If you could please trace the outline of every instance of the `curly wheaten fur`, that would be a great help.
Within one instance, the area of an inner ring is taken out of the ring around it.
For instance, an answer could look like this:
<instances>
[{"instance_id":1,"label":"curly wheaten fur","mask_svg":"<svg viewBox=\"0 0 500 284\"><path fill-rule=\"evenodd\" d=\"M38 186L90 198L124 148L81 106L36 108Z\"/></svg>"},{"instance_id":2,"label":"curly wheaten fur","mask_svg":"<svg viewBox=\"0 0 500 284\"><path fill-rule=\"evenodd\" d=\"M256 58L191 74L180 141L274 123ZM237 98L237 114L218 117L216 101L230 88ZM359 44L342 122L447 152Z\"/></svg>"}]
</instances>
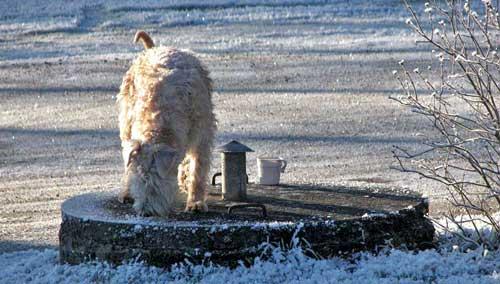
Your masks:
<instances>
[{"instance_id":1,"label":"curly wheaten fur","mask_svg":"<svg viewBox=\"0 0 500 284\"><path fill-rule=\"evenodd\" d=\"M141 215L154 215L165 216L172 210L172 206L180 187L187 192L186 210L195 210L206 211L207 207L205 203L207 182L213 138L216 130L216 122L213 112L213 105L211 100L212 82L206 68L191 52L162 46L156 47L147 33L140 31L136 34L134 42L141 41L145 48L124 76L118 97L120 134L125 169L122 192L119 197L120 202L132 198L137 213Z\"/></svg>"}]
</instances>

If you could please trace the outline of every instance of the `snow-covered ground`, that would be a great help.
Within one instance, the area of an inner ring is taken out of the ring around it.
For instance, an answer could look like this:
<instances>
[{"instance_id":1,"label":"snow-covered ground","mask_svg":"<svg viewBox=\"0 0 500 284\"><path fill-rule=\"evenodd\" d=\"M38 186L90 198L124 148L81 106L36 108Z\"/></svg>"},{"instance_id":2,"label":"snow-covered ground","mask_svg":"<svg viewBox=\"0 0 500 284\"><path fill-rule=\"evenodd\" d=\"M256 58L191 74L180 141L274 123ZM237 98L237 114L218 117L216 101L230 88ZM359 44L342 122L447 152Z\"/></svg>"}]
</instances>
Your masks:
<instances>
[{"instance_id":1,"label":"snow-covered ground","mask_svg":"<svg viewBox=\"0 0 500 284\"><path fill-rule=\"evenodd\" d=\"M356 283L384 283L442 280L449 283L484 283L499 281L493 264L500 261L499 253L490 253L484 258L477 257L478 251L468 254L453 252L440 254L434 251L416 254L394 251L386 256L364 258L357 264L336 260L313 261L295 253L283 261L260 262L251 268L228 271L223 269L194 267L173 274L135 264L112 268L101 263L70 267L57 265L56 250L60 203L68 197L85 192L108 191L118 187L121 172L115 98L122 76L140 47L131 43L136 29L146 29L158 43L191 49L197 52L212 72L216 88L214 102L219 125L217 144L236 138L257 151L248 158L250 177L256 177L256 156L264 154L282 156L290 162L287 173L283 175L283 182L411 189L429 195L433 215L440 212L445 191L437 185L390 169L393 162L391 145L418 147L432 132L423 120L403 109L387 96L398 94L399 87L391 72L404 57L408 66L427 66L430 57L427 47L415 43L415 38L404 24L407 15L399 0L351 1L252 0L178 1L70 1L0 0L0 220L0 253L0 275L9 282L52 282L55 278L70 282L112 280L118 283L129 277L138 283L178 277L180 282L201 280L215 282L245 280L284 282L305 280ZM214 155L213 172L219 167L218 155ZM48 251L18 251L22 249L44 249ZM198 278L188 280L189 273Z\"/></svg>"},{"instance_id":2,"label":"snow-covered ground","mask_svg":"<svg viewBox=\"0 0 500 284\"><path fill-rule=\"evenodd\" d=\"M365 253L358 254L349 259L336 258L326 259L317 259L306 256L297 239L293 239L288 250L284 251L277 244L264 244L269 258L263 259L257 258L250 267L241 265L234 269L230 269L214 265L208 260L203 264L196 265L189 262L179 263L167 269L148 266L136 261L127 262L117 266L97 261L76 265L59 264L58 250L49 249L41 250L27 250L0 254L0 274L3 283L360 283L476 283L481 284L500 283L500 250L490 251L481 247L467 248L470 244L451 232L457 232L456 228L450 227L444 231L438 228L438 235L441 240L439 247L435 249L417 252L397 250L386 247L376 255ZM483 223L477 223L477 227L484 237L495 237L491 234L491 227ZM474 228L466 226L466 237L474 239ZM445 218L436 221L445 224ZM493 218L500 218L498 214Z\"/></svg>"},{"instance_id":3,"label":"snow-covered ground","mask_svg":"<svg viewBox=\"0 0 500 284\"><path fill-rule=\"evenodd\" d=\"M151 267L138 263L130 263L114 267L104 263L91 263L74 266L58 264L58 252L54 250L13 252L0 255L0 275L2 275L2 283L215 283L347 283L359 284L370 283L376 284L387 283L449 283L486 284L500 283L500 252L489 252L479 249L465 253L454 251L441 252L425 251L417 254L395 250L390 250L378 256L363 254L355 261L348 261L341 259L314 260L304 255L301 250L297 249L286 253L276 250L272 259L265 261L258 261L249 268L241 266L233 270L207 265L198 265L182 264L167 270Z\"/></svg>"},{"instance_id":4,"label":"snow-covered ground","mask_svg":"<svg viewBox=\"0 0 500 284\"><path fill-rule=\"evenodd\" d=\"M388 246L375 255L367 253L357 254L348 259L338 258L324 259L312 258L304 254L304 250L298 245L301 240L294 238L288 246L289 250L283 251L278 244L264 244L267 258L257 258L250 267L241 265L233 269L213 265L208 258L205 263L196 265L186 261L165 269L149 266L137 261L130 261L117 266L97 261L76 265L59 264L58 250L49 249L41 250L27 250L0 254L0 273L3 283L360 283L476 283L481 284L500 283L500 250L492 251L482 247L471 248L470 243L456 235L457 228L449 225L445 230L438 226L437 235L441 240L437 249L415 252L394 249ZM477 227L482 236L490 239L498 236L491 234L491 226L478 221ZM475 239L475 229L471 226L465 226L465 236L470 239ZM445 225L446 219L438 219L438 223ZM500 218L500 214L495 214L494 218Z\"/></svg>"}]
</instances>

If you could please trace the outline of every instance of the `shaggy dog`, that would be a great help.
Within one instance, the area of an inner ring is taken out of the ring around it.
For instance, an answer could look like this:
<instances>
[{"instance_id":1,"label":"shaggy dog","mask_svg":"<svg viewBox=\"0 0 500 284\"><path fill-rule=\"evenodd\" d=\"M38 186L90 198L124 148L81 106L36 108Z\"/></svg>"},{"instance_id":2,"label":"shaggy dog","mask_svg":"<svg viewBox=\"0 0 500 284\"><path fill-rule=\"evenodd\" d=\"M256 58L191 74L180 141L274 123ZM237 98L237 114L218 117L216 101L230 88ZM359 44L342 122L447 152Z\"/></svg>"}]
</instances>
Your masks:
<instances>
[{"instance_id":1,"label":"shaggy dog","mask_svg":"<svg viewBox=\"0 0 500 284\"><path fill-rule=\"evenodd\" d=\"M138 31L133 42L141 41L145 49L134 62L123 78L118 97L120 134L125 171L123 178L123 186L119 196L120 201L133 200L133 207L139 215L146 216L152 215L165 216L171 211L179 189L187 192L186 211L208 211L205 203L207 178L210 162L213 137L216 130L216 125L211 98L212 84L209 73L202 63L190 52L162 46L156 47L147 33Z\"/></svg>"}]
</instances>

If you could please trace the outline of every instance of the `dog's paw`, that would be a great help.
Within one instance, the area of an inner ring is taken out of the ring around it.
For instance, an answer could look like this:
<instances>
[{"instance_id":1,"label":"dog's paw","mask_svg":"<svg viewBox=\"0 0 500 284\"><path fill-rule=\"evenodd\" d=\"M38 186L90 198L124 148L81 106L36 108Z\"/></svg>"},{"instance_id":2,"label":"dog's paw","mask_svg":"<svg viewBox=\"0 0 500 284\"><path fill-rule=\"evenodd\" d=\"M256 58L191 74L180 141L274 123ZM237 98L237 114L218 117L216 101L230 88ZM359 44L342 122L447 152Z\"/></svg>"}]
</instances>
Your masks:
<instances>
[{"instance_id":1,"label":"dog's paw","mask_svg":"<svg viewBox=\"0 0 500 284\"><path fill-rule=\"evenodd\" d=\"M143 208L138 208L140 209L135 209L136 213L139 217L151 217L152 215L151 213L147 211Z\"/></svg>"},{"instance_id":2,"label":"dog's paw","mask_svg":"<svg viewBox=\"0 0 500 284\"><path fill-rule=\"evenodd\" d=\"M133 203L134 201L134 199L129 196L128 193L120 192L118 196L118 200L119 202L124 204L125 203Z\"/></svg>"},{"instance_id":3,"label":"dog's paw","mask_svg":"<svg viewBox=\"0 0 500 284\"><path fill-rule=\"evenodd\" d=\"M118 199L119 202L123 204L130 204L134 203L134 199L128 196L119 196Z\"/></svg>"},{"instance_id":4,"label":"dog's paw","mask_svg":"<svg viewBox=\"0 0 500 284\"><path fill-rule=\"evenodd\" d=\"M206 203L203 201L198 201L194 202L189 202L187 203L185 211L190 212L206 212L208 211L208 207Z\"/></svg>"},{"instance_id":5,"label":"dog's paw","mask_svg":"<svg viewBox=\"0 0 500 284\"><path fill-rule=\"evenodd\" d=\"M143 206L146 204L138 202L134 202L133 207L134 211L136 212L137 216L142 217L149 217L153 215L151 213L146 206Z\"/></svg>"}]
</instances>

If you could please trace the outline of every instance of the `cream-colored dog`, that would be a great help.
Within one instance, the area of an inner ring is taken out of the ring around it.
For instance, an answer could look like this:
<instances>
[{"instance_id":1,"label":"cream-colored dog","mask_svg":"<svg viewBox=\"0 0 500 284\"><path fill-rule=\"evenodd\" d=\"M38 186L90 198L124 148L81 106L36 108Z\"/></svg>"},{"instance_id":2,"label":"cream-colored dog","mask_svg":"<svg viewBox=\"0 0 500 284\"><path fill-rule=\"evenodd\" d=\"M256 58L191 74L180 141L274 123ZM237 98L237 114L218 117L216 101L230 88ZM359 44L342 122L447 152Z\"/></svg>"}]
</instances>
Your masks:
<instances>
[{"instance_id":1,"label":"cream-colored dog","mask_svg":"<svg viewBox=\"0 0 500 284\"><path fill-rule=\"evenodd\" d=\"M147 33L140 31L136 34L134 42L141 41L145 48L124 76L118 97L120 134L125 171L123 179L123 187L119 197L121 202L132 198L134 208L139 215L154 215L165 216L170 212L174 201L180 188L187 192L186 210L206 211L207 207L205 203L207 178L210 162L212 143L216 129L216 125L211 98L212 84L209 73L202 63L191 52L162 46L156 47Z\"/></svg>"}]
</instances>

